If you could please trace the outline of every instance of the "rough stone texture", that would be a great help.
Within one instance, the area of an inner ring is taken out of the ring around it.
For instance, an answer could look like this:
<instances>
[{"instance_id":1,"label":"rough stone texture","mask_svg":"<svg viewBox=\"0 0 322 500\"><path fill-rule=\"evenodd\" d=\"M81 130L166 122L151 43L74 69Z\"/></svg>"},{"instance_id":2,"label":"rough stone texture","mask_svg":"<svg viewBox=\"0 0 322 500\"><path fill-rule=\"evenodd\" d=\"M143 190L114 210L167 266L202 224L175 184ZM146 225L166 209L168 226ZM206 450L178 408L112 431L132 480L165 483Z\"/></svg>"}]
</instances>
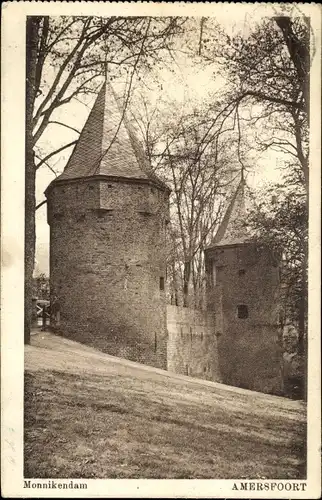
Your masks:
<instances>
[{"instance_id":1,"label":"rough stone texture","mask_svg":"<svg viewBox=\"0 0 322 500\"><path fill-rule=\"evenodd\" d=\"M47 192L48 202L48 222L50 226L50 269L51 295L58 295L61 311L60 328L64 336L86 343L111 354L166 369L166 304L165 291L160 290L160 277L166 277L165 246L165 234L168 217L168 192L151 183L127 181L123 179L117 182L98 176L89 179L54 182Z\"/></svg>"},{"instance_id":2,"label":"rough stone texture","mask_svg":"<svg viewBox=\"0 0 322 500\"><path fill-rule=\"evenodd\" d=\"M221 381L219 370L217 347L217 339L215 335L214 313L202 311L193 309L167 305L167 321L168 333L167 356L168 364L167 369L172 372L219 382Z\"/></svg>"},{"instance_id":3,"label":"rough stone texture","mask_svg":"<svg viewBox=\"0 0 322 500\"><path fill-rule=\"evenodd\" d=\"M269 251L262 247L247 243L243 244L215 247L206 251L206 267L208 279L208 293L207 298L209 310L216 310L216 323L215 328L218 339L218 347L220 371L224 383L269 393L279 394L282 387L282 351L279 342L278 309L279 285L279 270L278 263L273 260ZM238 318L237 311L237 305L246 305L248 309L248 318L242 319Z\"/></svg>"},{"instance_id":4,"label":"rough stone texture","mask_svg":"<svg viewBox=\"0 0 322 500\"><path fill-rule=\"evenodd\" d=\"M166 275L166 225L169 215L169 188L155 176L116 95L107 81L102 87L65 170L46 190L48 202L48 222L50 226L50 277L51 295L57 295L60 305L60 329L63 335L95 347L105 352L161 368L167 368L172 371L266 392L279 392L281 376L280 365L281 356L277 340L278 268L266 252L246 243L242 221L245 220L244 193L245 183L242 179L233 197L211 248L206 250L206 262L208 278L208 313L181 308L168 308L169 339L167 343L166 300L164 286ZM236 311L238 305L247 305L249 313L248 319L238 319ZM215 267L217 283L213 282Z\"/></svg>"}]
</instances>

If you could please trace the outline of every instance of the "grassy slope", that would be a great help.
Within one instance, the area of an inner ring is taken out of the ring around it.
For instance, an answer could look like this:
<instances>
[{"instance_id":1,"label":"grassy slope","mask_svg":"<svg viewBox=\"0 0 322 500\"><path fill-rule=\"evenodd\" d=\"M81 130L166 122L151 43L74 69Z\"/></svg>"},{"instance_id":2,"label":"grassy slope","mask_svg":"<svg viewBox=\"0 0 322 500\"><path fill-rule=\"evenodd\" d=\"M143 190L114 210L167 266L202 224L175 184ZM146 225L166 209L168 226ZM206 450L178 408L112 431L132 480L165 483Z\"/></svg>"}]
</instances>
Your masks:
<instances>
[{"instance_id":1,"label":"grassy slope","mask_svg":"<svg viewBox=\"0 0 322 500\"><path fill-rule=\"evenodd\" d=\"M305 431L305 408L302 403L207 382L203 382L183 376L171 376L166 372L112 357L86 347L49 334L38 334L32 337L32 346L26 347L25 418L25 477L134 478L303 478L305 474L304 455Z\"/></svg>"}]
</instances>

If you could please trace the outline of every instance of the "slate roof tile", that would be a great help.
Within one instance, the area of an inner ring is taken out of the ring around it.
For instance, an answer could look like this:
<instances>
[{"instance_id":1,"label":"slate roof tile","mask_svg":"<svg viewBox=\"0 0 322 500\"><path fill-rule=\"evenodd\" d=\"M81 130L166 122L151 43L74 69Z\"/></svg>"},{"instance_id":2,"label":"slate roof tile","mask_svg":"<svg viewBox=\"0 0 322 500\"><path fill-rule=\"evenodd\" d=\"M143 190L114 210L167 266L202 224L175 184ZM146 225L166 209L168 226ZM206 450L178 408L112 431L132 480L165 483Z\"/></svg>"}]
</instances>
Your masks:
<instances>
[{"instance_id":1,"label":"slate roof tile","mask_svg":"<svg viewBox=\"0 0 322 500\"><path fill-rule=\"evenodd\" d=\"M152 171L142 146L137 138L134 130L128 120L110 83L106 81L103 85L81 133L78 141L63 172L55 181L68 180L100 175L133 179L151 180L164 189L169 189Z\"/></svg>"},{"instance_id":2,"label":"slate roof tile","mask_svg":"<svg viewBox=\"0 0 322 500\"><path fill-rule=\"evenodd\" d=\"M246 231L244 223L246 217L245 194L245 182L243 179L239 184L232 198L221 223L212 242L211 247L216 246L221 246L245 243L250 240L250 236Z\"/></svg>"}]
</instances>

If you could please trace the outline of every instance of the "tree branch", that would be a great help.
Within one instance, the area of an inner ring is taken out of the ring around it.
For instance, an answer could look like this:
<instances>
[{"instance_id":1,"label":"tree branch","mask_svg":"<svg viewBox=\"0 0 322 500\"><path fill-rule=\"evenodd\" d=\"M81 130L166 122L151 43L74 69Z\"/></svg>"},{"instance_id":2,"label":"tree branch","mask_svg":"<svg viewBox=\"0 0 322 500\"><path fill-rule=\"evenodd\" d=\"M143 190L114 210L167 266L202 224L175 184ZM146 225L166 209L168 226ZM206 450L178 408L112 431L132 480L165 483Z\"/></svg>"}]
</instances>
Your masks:
<instances>
[{"instance_id":1,"label":"tree branch","mask_svg":"<svg viewBox=\"0 0 322 500\"><path fill-rule=\"evenodd\" d=\"M45 164L51 172L55 175L56 178L57 176L57 174L51 166L45 161L42 163ZM35 158L36 157L40 160L42 161L42 159L43 158L39 157L39 155L35 154ZM36 166L36 171L38 168L38 166Z\"/></svg>"},{"instance_id":2,"label":"tree branch","mask_svg":"<svg viewBox=\"0 0 322 500\"><path fill-rule=\"evenodd\" d=\"M86 85L88 83L98 76L97 75L93 75L84 82L73 92L67 97L59 102L55 100L47 110L42 113L43 117L42 121L34 135L33 139L35 145L43 133L49 123L52 112L59 107L70 102L72 98L76 96Z\"/></svg>"},{"instance_id":3,"label":"tree branch","mask_svg":"<svg viewBox=\"0 0 322 500\"><path fill-rule=\"evenodd\" d=\"M302 132L300 124L299 124L297 116L293 114L294 125L295 129L295 136L297 148L298 158L300 162L302 169L306 186L307 190L309 189L309 172L308 163L307 159L304 154L302 144Z\"/></svg>"},{"instance_id":4,"label":"tree branch","mask_svg":"<svg viewBox=\"0 0 322 500\"><path fill-rule=\"evenodd\" d=\"M47 95L43 101L40 105L34 119L34 123L36 124L48 103L53 96L55 92L63 74L66 68L73 58L83 43L84 42L86 30L91 19L88 19L84 24L81 34L77 42L60 67L58 72L50 89Z\"/></svg>"},{"instance_id":5,"label":"tree branch","mask_svg":"<svg viewBox=\"0 0 322 500\"><path fill-rule=\"evenodd\" d=\"M198 51L198 55L201 56L202 48L202 42L204 26L205 22L205 18L203 17L201 17L200 24L200 33L199 42Z\"/></svg>"},{"instance_id":6,"label":"tree branch","mask_svg":"<svg viewBox=\"0 0 322 500\"><path fill-rule=\"evenodd\" d=\"M296 70L305 101L305 107L307 111L309 109L308 102L308 83L310 58L309 49L309 36L306 44L297 36L292 25L292 21L290 17L283 16L281 17L274 17L275 21L281 31L290 56Z\"/></svg>"},{"instance_id":7,"label":"tree branch","mask_svg":"<svg viewBox=\"0 0 322 500\"><path fill-rule=\"evenodd\" d=\"M81 132L73 127L58 121L53 120L49 120L51 121L48 121L48 125L51 124L55 124L63 126L79 134L81 133Z\"/></svg>"},{"instance_id":8,"label":"tree branch","mask_svg":"<svg viewBox=\"0 0 322 500\"><path fill-rule=\"evenodd\" d=\"M111 148L115 141L118 133L123 122L125 118L126 111L130 98L134 75L142 53L149 29L150 29L151 20L150 18L148 24L141 46L140 51L134 64L129 83L129 85L124 103L121 117L116 130L113 137L110 142L109 146L107 148L102 154L94 166L94 175L99 167L101 161L107 154Z\"/></svg>"},{"instance_id":9,"label":"tree branch","mask_svg":"<svg viewBox=\"0 0 322 500\"><path fill-rule=\"evenodd\" d=\"M57 150L49 154L37 164L36 169L37 170L53 156L70 147L74 145L79 141L75 140L61 147Z\"/></svg>"},{"instance_id":10,"label":"tree branch","mask_svg":"<svg viewBox=\"0 0 322 500\"><path fill-rule=\"evenodd\" d=\"M35 210L37 210L42 206L47 203L47 200L44 200L41 202L37 205L36 204Z\"/></svg>"},{"instance_id":11,"label":"tree branch","mask_svg":"<svg viewBox=\"0 0 322 500\"><path fill-rule=\"evenodd\" d=\"M301 111L305 111L305 108L301 102L294 101L290 101L285 99L273 96L268 95L260 92L252 91L248 90L240 95L238 98L239 101L248 96L254 97L260 100L268 101L273 103L285 105L285 106L300 110Z\"/></svg>"},{"instance_id":12,"label":"tree branch","mask_svg":"<svg viewBox=\"0 0 322 500\"><path fill-rule=\"evenodd\" d=\"M62 36L72 25L78 22L76 19L72 19L57 35L50 44L48 44L47 48L47 52L50 52L51 50L57 42L59 42L63 39Z\"/></svg>"}]
</instances>

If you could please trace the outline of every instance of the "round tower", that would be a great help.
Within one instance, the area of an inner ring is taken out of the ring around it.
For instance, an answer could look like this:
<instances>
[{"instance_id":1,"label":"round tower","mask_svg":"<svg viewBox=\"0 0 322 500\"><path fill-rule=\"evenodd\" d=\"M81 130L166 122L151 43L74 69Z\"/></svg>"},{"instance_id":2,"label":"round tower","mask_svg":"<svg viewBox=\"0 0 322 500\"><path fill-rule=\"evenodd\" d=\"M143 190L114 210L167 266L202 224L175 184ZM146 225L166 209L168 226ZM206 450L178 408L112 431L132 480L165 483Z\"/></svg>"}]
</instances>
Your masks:
<instances>
[{"instance_id":1,"label":"round tower","mask_svg":"<svg viewBox=\"0 0 322 500\"><path fill-rule=\"evenodd\" d=\"M51 295L58 298L60 309L60 319L59 332L67 337L90 345L111 354L166 369L166 299L165 295L166 261L165 245L169 208L169 188L150 171L141 148L117 103L110 86L106 84L101 90L63 174L50 184L46 191L48 203L48 222L50 226L50 277Z\"/></svg>"},{"instance_id":2,"label":"round tower","mask_svg":"<svg viewBox=\"0 0 322 500\"><path fill-rule=\"evenodd\" d=\"M278 319L280 286L279 279L279 263L266 246L256 243L246 234L243 222L246 217L244 198L244 181L238 186L212 244L205 252L207 278L207 301L209 309L215 311L215 331L218 341L219 368L223 383L264 392L280 394L282 385L282 353L279 341L279 326Z\"/></svg>"}]
</instances>

